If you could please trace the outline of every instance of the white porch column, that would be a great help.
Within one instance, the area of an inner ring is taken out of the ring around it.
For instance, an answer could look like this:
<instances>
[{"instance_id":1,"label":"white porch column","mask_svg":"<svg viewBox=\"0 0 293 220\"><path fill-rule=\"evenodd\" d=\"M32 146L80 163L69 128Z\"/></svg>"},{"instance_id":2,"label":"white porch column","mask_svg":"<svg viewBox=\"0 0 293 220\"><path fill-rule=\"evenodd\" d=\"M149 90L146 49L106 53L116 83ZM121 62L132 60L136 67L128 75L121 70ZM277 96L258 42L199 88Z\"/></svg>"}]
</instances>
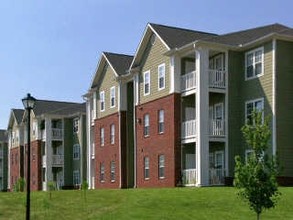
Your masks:
<instances>
[{"instance_id":1,"label":"white porch column","mask_svg":"<svg viewBox=\"0 0 293 220\"><path fill-rule=\"evenodd\" d=\"M197 181L197 186L205 186L209 185L209 137L208 128L209 122L208 124L209 111L208 106L209 108L209 92L208 81L209 83L208 75L208 71L209 53L208 49L202 48L198 48L195 52L197 73L196 76L196 86L197 90L196 95L196 128L197 126L196 132L197 136L196 149L196 165L197 173L196 171Z\"/></svg>"},{"instance_id":2,"label":"white porch column","mask_svg":"<svg viewBox=\"0 0 293 220\"><path fill-rule=\"evenodd\" d=\"M172 56L171 58L170 56L170 93L180 93L181 91L181 77L180 79L181 73L181 66L180 57L176 56Z\"/></svg>"},{"instance_id":3,"label":"white porch column","mask_svg":"<svg viewBox=\"0 0 293 220\"><path fill-rule=\"evenodd\" d=\"M45 121L45 127L46 137L45 148L46 166L45 186L46 191L47 190L47 186L48 182L53 180L52 171L52 138L51 140L52 134L52 129L51 118L46 118Z\"/></svg>"}]
</instances>

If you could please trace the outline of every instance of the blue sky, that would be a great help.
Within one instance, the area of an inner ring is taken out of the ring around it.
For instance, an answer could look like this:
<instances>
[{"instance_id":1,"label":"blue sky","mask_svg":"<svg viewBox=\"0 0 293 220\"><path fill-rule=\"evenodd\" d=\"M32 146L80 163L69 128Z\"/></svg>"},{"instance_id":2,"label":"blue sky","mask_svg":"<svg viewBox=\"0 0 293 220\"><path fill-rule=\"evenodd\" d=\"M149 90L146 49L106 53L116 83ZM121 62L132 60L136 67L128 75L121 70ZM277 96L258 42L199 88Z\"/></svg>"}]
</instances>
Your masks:
<instances>
[{"instance_id":1,"label":"blue sky","mask_svg":"<svg viewBox=\"0 0 293 220\"><path fill-rule=\"evenodd\" d=\"M0 7L0 122L0 128L6 129L11 108L22 108L21 99L29 92L38 99L82 102L82 95L85 94L90 85L101 52L106 51L129 54L134 54L148 22L176 26L220 34L275 23L281 23L288 26L293 27L293 2L289 0L252 0L241 1L231 0L206 0L202 1L190 0L150 0L146 1L130 0L1 0Z\"/></svg>"}]
</instances>

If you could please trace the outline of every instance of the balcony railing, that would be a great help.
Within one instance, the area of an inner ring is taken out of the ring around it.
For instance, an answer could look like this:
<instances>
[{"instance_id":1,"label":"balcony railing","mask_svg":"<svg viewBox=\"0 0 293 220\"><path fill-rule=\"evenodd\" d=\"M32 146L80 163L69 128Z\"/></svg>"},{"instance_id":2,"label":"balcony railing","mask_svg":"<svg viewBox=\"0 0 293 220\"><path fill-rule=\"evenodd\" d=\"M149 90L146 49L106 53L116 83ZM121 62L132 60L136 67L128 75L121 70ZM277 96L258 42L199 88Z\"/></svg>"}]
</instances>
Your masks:
<instances>
[{"instance_id":1,"label":"balcony railing","mask_svg":"<svg viewBox=\"0 0 293 220\"><path fill-rule=\"evenodd\" d=\"M190 138L194 138L196 134L196 120L188 120L190 121L186 121L182 122L182 127L181 136L183 139Z\"/></svg>"},{"instance_id":2,"label":"balcony railing","mask_svg":"<svg viewBox=\"0 0 293 220\"><path fill-rule=\"evenodd\" d=\"M56 128L52 128L52 134L51 132L52 136L52 139L55 140L62 140L63 138L63 134L62 129Z\"/></svg>"},{"instance_id":3,"label":"balcony railing","mask_svg":"<svg viewBox=\"0 0 293 220\"><path fill-rule=\"evenodd\" d=\"M182 179L183 177L182 181L183 185L188 186L195 186L196 184L196 169L184 169L186 170L182 170Z\"/></svg>"},{"instance_id":4,"label":"balcony railing","mask_svg":"<svg viewBox=\"0 0 293 220\"><path fill-rule=\"evenodd\" d=\"M226 169L220 168L211 168L209 171L210 185L220 185L224 184L225 170Z\"/></svg>"},{"instance_id":5,"label":"balcony railing","mask_svg":"<svg viewBox=\"0 0 293 220\"><path fill-rule=\"evenodd\" d=\"M209 132L211 136L224 136L225 134L225 124L224 120L220 119L210 119L210 123Z\"/></svg>"},{"instance_id":6,"label":"balcony railing","mask_svg":"<svg viewBox=\"0 0 293 220\"><path fill-rule=\"evenodd\" d=\"M190 72L181 76L181 91L184 92L188 91L195 88L196 86L196 71L191 71L193 72Z\"/></svg>"},{"instance_id":7,"label":"balcony railing","mask_svg":"<svg viewBox=\"0 0 293 220\"><path fill-rule=\"evenodd\" d=\"M52 165L55 166L62 166L64 163L64 155L52 155Z\"/></svg>"},{"instance_id":8,"label":"balcony railing","mask_svg":"<svg viewBox=\"0 0 293 220\"><path fill-rule=\"evenodd\" d=\"M209 72L209 86L210 88L214 88L225 89L226 87L226 71L220 70L214 70L210 69Z\"/></svg>"}]
</instances>

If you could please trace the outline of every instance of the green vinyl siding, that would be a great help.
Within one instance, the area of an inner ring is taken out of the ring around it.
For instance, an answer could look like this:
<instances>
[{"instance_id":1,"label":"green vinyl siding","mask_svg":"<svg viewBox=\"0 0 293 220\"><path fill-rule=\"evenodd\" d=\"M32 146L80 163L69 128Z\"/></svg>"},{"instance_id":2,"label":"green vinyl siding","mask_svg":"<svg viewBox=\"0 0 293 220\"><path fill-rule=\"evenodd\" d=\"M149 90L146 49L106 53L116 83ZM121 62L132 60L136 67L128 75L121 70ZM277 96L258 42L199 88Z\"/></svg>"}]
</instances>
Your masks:
<instances>
[{"instance_id":1,"label":"green vinyl siding","mask_svg":"<svg viewBox=\"0 0 293 220\"><path fill-rule=\"evenodd\" d=\"M272 115L272 92L273 88L272 77L272 42L269 42L262 45L252 48L252 50L260 47L264 47L264 75L249 80L245 80L245 52L251 51L250 50L242 52L229 51L228 64L228 72L229 76L228 78L229 92L228 96L229 104L228 110L229 120L228 124L229 130L229 137L228 135L229 143L229 175L233 175L234 167L234 157L237 155L244 157L244 152L247 147L242 136L241 128L245 122L245 102L256 99L263 98L264 100L264 111L265 115ZM269 148L268 153L271 153L271 148Z\"/></svg>"},{"instance_id":2,"label":"green vinyl siding","mask_svg":"<svg viewBox=\"0 0 293 220\"><path fill-rule=\"evenodd\" d=\"M293 120L293 116L292 112L293 108L293 68L293 43L284 41L277 41L276 48L277 48L276 55L276 111L277 143L277 153L280 164L283 168L281 171L281 176L288 176L293 177L293 146L292 142Z\"/></svg>"},{"instance_id":3,"label":"green vinyl siding","mask_svg":"<svg viewBox=\"0 0 293 220\"><path fill-rule=\"evenodd\" d=\"M97 100L98 118L100 118L105 117L112 114L117 112L118 110L118 96L119 84L116 80L116 78L114 72L110 66L108 65L106 65L101 77L98 88L99 88L97 92ZM115 87L115 107L110 108L110 90L114 85ZM100 101L99 103L100 97L100 92L101 92L104 91L105 93L105 109L104 111L100 111Z\"/></svg>"},{"instance_id":4,"label":"green vinyl siding","mask_svg":"<svg viewBox=\"0 0 293 220\"><path fill-rule=\"evenodd\" d=\"M72 186L73 184L73 142L74 144L73 136L73 119L64 119L64 185L67 186Z\"/></svg>"},{"instance_id":5,"label":"green vinyl siding","mask_svg":"<svg viewBox=\"0 0 293 220\"><path fill-rule=\"evenodd\" d=\"M163 55L167 50L166 46L165 46L157 36L153 45L149 42L147 47L144 52L140 65L141 66L140 79L140 97L141 103L145 103L165 96L169 94L170 90L170 58ZM158 66L165 63L165 87L162 91L158 89ZM150 94L145 96L144 95L144 72L150 71Z\"/></svg>"}]
</instances>

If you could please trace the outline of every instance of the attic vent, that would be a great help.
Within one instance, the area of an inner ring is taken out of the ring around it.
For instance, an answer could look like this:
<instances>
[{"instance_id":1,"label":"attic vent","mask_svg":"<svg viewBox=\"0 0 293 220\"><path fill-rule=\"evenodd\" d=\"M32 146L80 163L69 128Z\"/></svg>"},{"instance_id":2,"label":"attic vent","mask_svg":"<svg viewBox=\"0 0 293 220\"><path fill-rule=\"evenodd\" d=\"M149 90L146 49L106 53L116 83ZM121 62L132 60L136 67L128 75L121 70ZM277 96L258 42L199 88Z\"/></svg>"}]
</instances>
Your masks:
<instances>
[{"instance_id":1,"label":"attic vent","mask_svg":"<svg viewBox=\"0 0 293 220\"><path fill-rule=\"evenodd\" d=\"M156 36L155 34L152 34L151 39L150 38L151 45L154 45L155 44Z\"/></svg>"}]
</instances>

